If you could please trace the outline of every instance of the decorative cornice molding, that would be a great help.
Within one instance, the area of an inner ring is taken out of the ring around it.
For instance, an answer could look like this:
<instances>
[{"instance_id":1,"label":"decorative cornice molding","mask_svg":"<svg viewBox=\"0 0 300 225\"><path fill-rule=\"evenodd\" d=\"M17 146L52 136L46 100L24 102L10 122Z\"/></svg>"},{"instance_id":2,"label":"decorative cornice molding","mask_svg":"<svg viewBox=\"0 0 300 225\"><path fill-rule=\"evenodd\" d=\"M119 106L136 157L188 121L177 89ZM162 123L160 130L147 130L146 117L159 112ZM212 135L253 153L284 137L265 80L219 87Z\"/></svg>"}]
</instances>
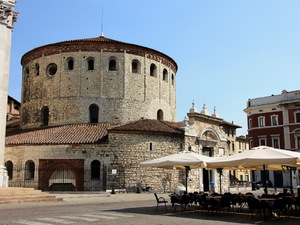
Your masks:
<instances>
[{"instance_id":1,"label":"decorative cornice molding","mask_svg":"<svg viewBox=\"0 0 300 225\"><path fill-rule=\"evenodd\" d=\"M13 23L17 21L18 15L19 13L14 11L14 6L15 8L16 1L12 0L6 1L8 0L4 0L2 1L0 0L0 24L4 25L8 28L11 29L13 28Z\"/></svg>"}]
</instances>

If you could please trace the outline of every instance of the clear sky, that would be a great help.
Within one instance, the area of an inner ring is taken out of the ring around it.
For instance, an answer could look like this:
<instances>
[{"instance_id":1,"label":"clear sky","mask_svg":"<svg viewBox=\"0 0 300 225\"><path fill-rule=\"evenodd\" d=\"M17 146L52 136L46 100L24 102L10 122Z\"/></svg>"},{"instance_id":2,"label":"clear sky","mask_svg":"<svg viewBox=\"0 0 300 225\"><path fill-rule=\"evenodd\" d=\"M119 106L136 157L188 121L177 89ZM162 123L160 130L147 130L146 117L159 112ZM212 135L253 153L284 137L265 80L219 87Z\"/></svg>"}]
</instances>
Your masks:
<instances>
[{"instance_id":1,"label":"clear sky","mask_svg":"<svg viewBox=\"0 0 300 225\"><path fill-rule=\"evenodd\" d=\"M76 39L97 37L101 34L102 9L103 7L103 25L104 35L108 38L144 46L160 51L168 55L176 61L179 68L176 76L177 86L177 120L182 121L191 107L194 99L196 108L200 111L205 103L209 112L213 113L214 105L220 118L244 127L237 131L237 135L247 135L246 115L243 111L249 98L254 98L280 94L283 89L291 91L300 89L300 0L294 0L121 0L17 0L16 11L21 13L13 31L9 93L13 97L21 101L21 77L22 69L20 63L22 55L36 47L57 42Z\"/></svg>"}]
</instances>

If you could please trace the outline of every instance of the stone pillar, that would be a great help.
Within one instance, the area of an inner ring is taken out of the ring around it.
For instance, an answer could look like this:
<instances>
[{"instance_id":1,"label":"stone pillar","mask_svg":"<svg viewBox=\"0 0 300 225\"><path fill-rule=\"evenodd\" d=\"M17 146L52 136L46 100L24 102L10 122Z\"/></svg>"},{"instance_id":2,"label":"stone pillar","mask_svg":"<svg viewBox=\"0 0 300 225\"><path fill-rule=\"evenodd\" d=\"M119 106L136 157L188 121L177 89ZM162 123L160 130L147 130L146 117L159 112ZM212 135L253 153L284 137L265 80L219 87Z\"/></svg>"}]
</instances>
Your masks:
<instances>
[{"instance_id":1,"label":"stone pillar","mask_svg":"<svg viewBox=\"0 0 300 225\"><path fill-rule=\"evenodd\" d=\"M16 21L18 13L14 11L14 9L16 2L15 0L0 0L0 97L1 95L0 102L0 187L7 187L8 183L8 178L6 169L4 165L5 137L7 106L8 86L10 63L11 38L12 34L13 24Z\"/></svg>"},{"instance_id":2,"label":"stone pillar","mask_svg":"<svg viewBox=\"0 0 300 225\"><path fill-rule=\"evenodd\" d=\"M284 144L283 149L290 150L291 148L290 132L289 125L289 112L288 105L282 105L282 109L283 123L284 139Z\"/></svg>"}]
</instances>

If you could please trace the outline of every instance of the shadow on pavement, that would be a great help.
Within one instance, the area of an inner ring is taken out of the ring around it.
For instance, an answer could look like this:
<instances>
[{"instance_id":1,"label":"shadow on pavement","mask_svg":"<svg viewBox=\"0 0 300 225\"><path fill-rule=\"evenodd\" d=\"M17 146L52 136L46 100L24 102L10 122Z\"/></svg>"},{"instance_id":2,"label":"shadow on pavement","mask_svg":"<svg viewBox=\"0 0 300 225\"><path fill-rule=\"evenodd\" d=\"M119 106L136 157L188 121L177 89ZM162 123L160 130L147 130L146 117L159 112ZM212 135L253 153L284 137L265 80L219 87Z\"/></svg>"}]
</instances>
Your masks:
<instances>
[{"instance_id":1,"label":"shadow on pavement","mask_svg":"<svg viewBox=\"0 0 300 225\"><path fill-rule=\"evenodd\" d=\"M277 224L284 225L300 225L300 217L295 217L293 216L289 218L282 217L274 219L270 218L264 220L263 218L254 216L247 213L246 212L242 213L211 212L200 210L182 210L179 206L176 211L170 211L168 207L168 212L166 212L164 206L159 206L156 213L156 206L146 207L141 206L141 207L126 208L111 210L105 210L103 211L112 212L127 213L148 215L151 216L160 216L171 217L186 218L198 220L204 220L214 222L220 221L225 222L229 224L257 224L270 225L268 224L277 225Z\"/></svg>"}]
</instances>

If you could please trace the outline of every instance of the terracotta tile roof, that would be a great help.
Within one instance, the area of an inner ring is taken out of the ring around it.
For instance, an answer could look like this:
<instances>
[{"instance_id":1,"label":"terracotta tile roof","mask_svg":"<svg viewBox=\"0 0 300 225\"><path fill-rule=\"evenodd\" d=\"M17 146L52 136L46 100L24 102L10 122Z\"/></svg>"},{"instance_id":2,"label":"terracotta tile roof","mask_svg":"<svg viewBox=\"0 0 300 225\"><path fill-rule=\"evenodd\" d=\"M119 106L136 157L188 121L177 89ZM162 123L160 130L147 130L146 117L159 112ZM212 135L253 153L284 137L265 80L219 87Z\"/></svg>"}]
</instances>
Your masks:
<instances>
[{"instance_id":1,"label":"terracotta tile roof","mask_svg":"<svg viewBox=\"0 0 300 225\"><path fill-rule=\"evenodd\" d=\"M111 126L107 124L77 124L75 125L68 125L53 127L47 127L38 129L24 130L19 129L11 133L7 133L6 140L6 145L24 145L55 144L78 144L99 143L104 141L107 134L107 129Z\"/></svg>"},{"instance_id":2,"label":"terracotta tile roof","mask_svg":"<svg viewBox=\"0 0 300 225\"><path fill-rule=\"evenodd\" d=\"M242 128L242 127L233 123L228 122L223 120L224 121L220 123L220 125L224 125L231 126L237 128Z\"/></svg>"},{"instance_id":3,"label":"terracotta tile roof","mask_svg":"<svg viewBox=\"0 0 300 225\"><path fill-rule=\"evenodd\" d=\"M117 126L115 126L109 129L109 132L121 132L119 131L126 132L144 132L149 133L149 132L169 134L183 134L183 132L179 130L180 124L178 123L172 122L168 122L160 120L141 119L141 120L136 121Z\"/></svg>"}]
</instances>

